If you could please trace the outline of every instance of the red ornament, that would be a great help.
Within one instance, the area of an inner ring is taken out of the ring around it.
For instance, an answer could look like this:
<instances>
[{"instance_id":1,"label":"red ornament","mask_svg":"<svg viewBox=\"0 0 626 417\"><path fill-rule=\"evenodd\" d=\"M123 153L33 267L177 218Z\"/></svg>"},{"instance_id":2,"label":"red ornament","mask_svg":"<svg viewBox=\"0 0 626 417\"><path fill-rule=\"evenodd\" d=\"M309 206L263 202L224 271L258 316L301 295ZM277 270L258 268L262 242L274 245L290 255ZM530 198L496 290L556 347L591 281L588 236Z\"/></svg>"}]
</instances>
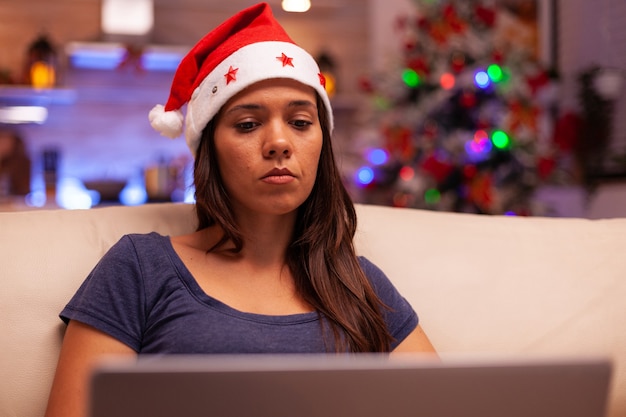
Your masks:
<instances>
[{"instance_id":1,"label":"red ornament","mask_svg":"<svg viewBox=\"0 0 626 417\"><path fill-rule=\"evenodd\" d=\"M395 155L399 160L404 161L410 160L413 155L414 150L411 141L411 130L403 126L391 126L383 129L383 133L386 139L386 147L392 155Z\"/></svg>"},{"instance_id":2,"label":"red ornament","mask_svg":"<svg viewBox=\"0 0 626 417\"><path fill-rule=\"evenodd\" d=\"M430 74L430 69L426 61L422 57L419 57L409 60L407 64L408 68L409 68L413 70L421 76L426 76Z\"/></svg>"},{"instance_id":3,"label":"red ornament","mask_svg":"<svg viewBox=\"0 0 626 417\"><path fill-rule=\"evenodd\" d=\"M514 132L523 126L525 126L535 131L537 130L537 119L541 110L530 103L523 103L518 100L513 100L509 105L510 116L509 125L509 129Z\"/></svg>"},{"instance_id":4,"label":"red ornament","mask_svg":"<svg viewBox=\"0 0 626 417\"><path fill-rule=\"evenodd\" d=\"M365 76L363 76L358 78L358 85L361 91L365 92L366 93L373 93L374 89L373 84L369 78Z\"/></svg>"},{"instance_id":5,"label":"red ornament","mask_svg":"<svg viewBox=\"0 0 626 417\"><path fill-rule=\"evenodd\" d=\"M497 64L501 65L504 61L504 52L500 50L494 50L492 53L492 61Z\"/></svg>"},{"instance_id":6,"label":"red ornament","mask_svg":"<svg viewBox=\"0 0 626 417\"><path fill-rule=\"evenodd\" d=\"M557 147L559 149L564 152L569 152L576 148L579 141L579 136L582 129L583 120L579 115L573 112L568 112L557 119L554 130L553 137L553 142Z\"/></svg>"},{"instance_id":7,"label":"red ornament","mask_svg":"<svg viewBox=\"0 0 626 417\"><path fill-rule=\"evenodd\" d=\"M428 32L429 35L434 42L440 45L446 44L448 39L448 27L444 23L440 22L431 26Z\"/></svg>"},{"instance_id":8,"label":"red ornament","mask_svg":"<svg viewBox=\"0 0 626 417\"><path fill-rule=\"evenodd\" d=\"M478 5L475 9L475 13L477 20L481 22L488 27L493 27L495 23L496 17L496 13L494 9L486 7L482 5Z\"/></svg>"},{"instance_id":9,"label":"red ornament","mask_svg":"<svg viewBox=\"0 0 626 417\"><path fill-rule=\"evenodd\" d=\"M408 39L405 41L404 48L406 52L410 52L416 49L417 45L417 41L414 39Z\"/></svg>"},{"instance_id":10,"label":"red ornament","mask_svg":"<svg viewBox=\"0 0 626 417\"><path fill-rule=\"evenodd\" d=\"M465 68L466 64L466 58L464 54L460 52L456 52L451 55L450 64L451 68L454 72L458 74L459 73Z\"/></svg>"},{"instance_id":11,"label":"red ornament","mask_svg":"<svg viewBox=\"0 0 626 417\"><path fill-rule=\"evenodd\" d=\"M421 16L416 19L416 24L418 28L422 30L427 31L429 30L431 26L431 22L426 18L422 16Z\"/></svg>"},{"instance_id":12,"label":"red ornament","mask_svg":"<svg viewBox=\"0 0 626 417\"><path fill-rule=\"evenodd\" d=\"M456 9L452 4L449 4L445 5L442 11L445 20L450 20L455 19L457 18L457 14Z\"/></svg>"},{"instance_id":13,"label":"red ornament","mask_svg":"<svg viewBox=\"0 0 626 417\"><path fill-rule=\"evenodd\" d=\"M465 22L460 18L455 7L451 4L449 4L444 7L443 12L444 20L450 30L455 33L461 33L465 30L466 26Z\"/></svg>"},{"instance_id":14,"label":"red ornament","mask_svg":"<svg viewBox=\"0 0 626 417\"><path fill-rule=\"evenodd\" d=\"M473 203L484 212L491 212L494 201L494 196L493 179L490 173L479 173L474 178L469 186L468 195L468 200Z\"/></svg>"},{"instance_id":15,"label":"red ornament","mask_svg":"<svg viewBox=\"0 0 626 417\"><path fill-rule=\"evenodd\" d=\"M540 89L544 86L549 83L549 77L546 71L539 71L539 72L528 77L527 78L527 83L531 89L532 94L534 94Z\"/></svg>"},{"instance_id":16,"label":"red ornament","mask_svg":"<svg viewBox=\"0 0 626 417\"><path fill-rule=\"evenodd\" d=\"M430 155L421 162L420 167L424 172L430 175L434 178L437 183L443 182L452 172L454 168L452 164L446 162L439 159L434 155Z\"/></svg>"},{"instance_id":17,"label":"red ornament","mask_svg":"<svg viewBox=\"0 0 626 417\"><path fill-rule=\"evenodd\" d=\"M395 28L400 31L404 30L406 27L408 22L406 21L408 20L406 16L399 16L396 20L395 24Z\"/></svg>"},{"instance_id":18,"label":"red ornament","mask_svg":"<svg viewBox=\"0 0 626 417\"><path fill-rule=\"evenodd\" d=\"M462 170L463 174L463 175L466 179L470 180L475 177L478 171L476 166L472 164L468 164L470 165L465 165Z\"/></svg>"},{"instance_id":19,"label":"red ornament","mask_svg":"<svg viewBox=\"0 0 626 417\"><path fill-rule=\"evenodd\" d=\"M480 130L486 130L492 127L491 122L491 121L484 117L482 117L478 119L476 123L476 128Z\"/></svg>"},{"instance_id":20,"label":"red ornament","mask_svg":"<svg viewBox=\"0 0 626 417\"><path fill-rule=\"evenodd\" d=\"M460 98L460 105L465 108L472 108L476 106L477 102L476 96L472 92L466 91L464 92L463 92Z\"/></svg>"},{"instance_id":21,"label":"red ornament","mask_svg":"<svg viewBox=\"0 0 626 417\"><path fill-rule=\"evenodd\" d=\"M423 135L428 139L434 139L438 134L439 127L437 123L433 121L429 120L427 121L426 121L423 127Z\"/></svg>"},{"instance_id":22,"label":"red ornament","mask_svg":"<svg viewBox=\"0 0 626 417\"><path fill-rule=\"evenodd\" d=\"M537 172L540 178L544 180L548 179L553 172L556 166L556 162L554 157L543 156L538 158L537 165Z\"/></svg>"}]
</instances>

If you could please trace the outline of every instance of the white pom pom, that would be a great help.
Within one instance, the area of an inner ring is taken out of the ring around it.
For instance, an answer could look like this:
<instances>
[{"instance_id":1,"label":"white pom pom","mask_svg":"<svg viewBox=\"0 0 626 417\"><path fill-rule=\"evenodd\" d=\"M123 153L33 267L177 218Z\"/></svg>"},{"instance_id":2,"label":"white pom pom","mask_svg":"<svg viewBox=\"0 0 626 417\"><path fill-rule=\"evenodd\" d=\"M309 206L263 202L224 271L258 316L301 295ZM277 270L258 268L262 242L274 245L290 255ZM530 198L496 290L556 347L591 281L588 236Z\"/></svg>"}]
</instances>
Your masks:
<instances>
[{"instance_id":1,"label":"white pom pom","mask_svg":"<svg viewBox=\"0 0 626 417\"><path fill-rule=\"evenodd\" d=\"M163 105L156 105L149 113L149 120L152 127L163 135L171 138L175 138L181 135L183 127L184 118L180 110L170 111L165 111Z\"/></svg>"}]
</instances>

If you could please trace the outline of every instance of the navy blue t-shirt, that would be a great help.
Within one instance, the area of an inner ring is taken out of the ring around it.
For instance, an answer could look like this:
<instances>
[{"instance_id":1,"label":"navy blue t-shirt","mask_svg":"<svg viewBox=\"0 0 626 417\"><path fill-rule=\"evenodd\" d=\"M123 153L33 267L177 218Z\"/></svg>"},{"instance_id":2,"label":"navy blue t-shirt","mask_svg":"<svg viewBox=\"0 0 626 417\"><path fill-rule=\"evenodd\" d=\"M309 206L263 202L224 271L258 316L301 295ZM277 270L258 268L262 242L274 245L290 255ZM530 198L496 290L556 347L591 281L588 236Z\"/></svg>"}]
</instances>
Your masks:
<instances>
[{"instance_id":1,"label":"navy blue t-shirt","mask_svg":"<svg viewBox=\"0 0 626 417\"><path fill-rule=\"evenodd\" d=\"M323 318L316 312L277 316L254 314L236 310L205 293L187 269L172 246L169 237L154 233L125 235L107 252L86 279L60 315L65 322L76 320L97 328L126 344L137 352L155 354L274 353L323 353L328 351L320 322ZM381 300L392 309L383 311L384 317L391 334L395 339L392 349L418 325L418 317L410 305L398 292L381 270L365 258L359 257L360 264Z\"/></svg>"}]
</instances>

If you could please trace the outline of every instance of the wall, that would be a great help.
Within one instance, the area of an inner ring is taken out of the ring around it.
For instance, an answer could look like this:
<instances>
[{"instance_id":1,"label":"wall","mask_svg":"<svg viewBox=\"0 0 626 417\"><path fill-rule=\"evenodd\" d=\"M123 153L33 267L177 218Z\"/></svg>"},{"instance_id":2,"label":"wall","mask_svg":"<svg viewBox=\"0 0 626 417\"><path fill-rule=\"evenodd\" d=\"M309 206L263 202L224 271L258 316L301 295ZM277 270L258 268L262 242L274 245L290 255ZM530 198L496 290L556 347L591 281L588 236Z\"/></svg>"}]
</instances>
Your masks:
<instances>
[{"instance_id":1,"label":"wall","mask_svg":"<svg viewBox=\"0 0 626 417\"><path fill-rule=\"evenodd\" d=\"M154 133L147 124L146 114L153 105L166 99L171 73L153 73L141 76L131 73L84 73L68 70L62 78L63 86L76 93L74 105L52 105L48 122L41 126L32 125L20 127L35 158L47 147L60 147L62 154L62 168L68 174L85 180L126 178L165 155L169 157L187 154L183 141L169 141ZM392 59L398 43L393 31L394 20L398 14L414 10L413 0L315 0L312 11L304 15L290 15L278 10L279 0L271 0L278 18L297 42L314 54L327 50L338 60L341 93L335 100L334 108L347 123L339 122L338 145L349 149L350 120L356 109L359 98L355 81L359 75L384 66L387 60ZM593 63L626 68L626 3L622 0L558 0L558 60L565 84L564 98L568 105L576 106L575 78L578 71ZM7 68L14 73L19 72L27 45L43 30L61 47L71 41L98 41L104 38L100 31L100 0L0 0L0 69ZM150 40L156 44L189 46L229 15L252 2L245 0L155 0L155 27ZM622 93L615 120L615 135L612 145L616 152L626 147L626 98ZM542 33L542 57L549 60L551 39L546 29ZM539 0L542 12L542 27L551 23L544 15L552 0Z\"/></svg>"},{"instance_id":2,"label":"wall","mask_svg":"<svg viewBox=\"0 0 626 417\"><path fill-rule=\"evenodd\" d=\"M64 67L60 85L70 99L58 104L48 105L49 117L44 125L26 125L18 127L34 158L36 175L40 156L45 149L58 148L61 154L60 165L61 174L86 181L101 180L122 181L161 160L189 156L184 141L169 141L151 130L147 120L148 111L156 104L166 102L173 71L140 73L130 68L120 71L78 70L69 66L65 59L60 59ZM368 65L367 9L360 0L316 1L309 12L302 14L288 14L279 9L280 0L270 0L276 16L293 39L314 56L324 52L329 53L337 62L338 95L335 101L339 113L348 115L354 106L357 74ZM100 0L0 0L0 68L8 68L17 78L28 46L43 30L48 34L64 58L64 47L73 42L97 42L111 40L100 32ZM154 0L155 29L145 41L149 44L190 47L207 32L237 11L253 3L249 0ZM0 90L0 106L3 97Z\"/></svg>"},{"instance_id":3,"label":"wall","mask_svg":"<svg viewBox=\"0 0 626 417\"><path fill-rule=\"evenodd\" d=\"M622 0L558 0L558 62L565 84L564 99L566 104L574 108L578 106L576 94L578 74L593 65L599 65L605 67L620 68L626 78L626 8L626 2ZM615 152L626 153L626 94L626 88L622 87L622 92L616 106L611 149Z\"/></svg>"}]
</instances>

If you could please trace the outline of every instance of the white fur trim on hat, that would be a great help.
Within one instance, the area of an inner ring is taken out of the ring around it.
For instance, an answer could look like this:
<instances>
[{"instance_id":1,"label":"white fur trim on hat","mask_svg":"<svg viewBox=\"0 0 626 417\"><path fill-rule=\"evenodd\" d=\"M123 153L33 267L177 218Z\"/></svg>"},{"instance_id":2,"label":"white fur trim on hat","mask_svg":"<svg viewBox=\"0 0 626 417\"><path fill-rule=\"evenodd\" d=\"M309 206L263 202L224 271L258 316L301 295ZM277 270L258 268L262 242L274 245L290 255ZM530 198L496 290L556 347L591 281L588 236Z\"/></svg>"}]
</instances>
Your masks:
<instances>
[{"instance_id":1,"label":"white fur trim on hat","mask_svg":"<svg viewBox=\"0 0 626 417\"><path fill-rule=\"evenodd\" d=\"M171 138L175 138L181 135L183 128L183 123L184 119L181 110L165 111L164 105L156 105L149 113L149 120L152 127L163 135Z\"/></svg>"}]
</instances>

